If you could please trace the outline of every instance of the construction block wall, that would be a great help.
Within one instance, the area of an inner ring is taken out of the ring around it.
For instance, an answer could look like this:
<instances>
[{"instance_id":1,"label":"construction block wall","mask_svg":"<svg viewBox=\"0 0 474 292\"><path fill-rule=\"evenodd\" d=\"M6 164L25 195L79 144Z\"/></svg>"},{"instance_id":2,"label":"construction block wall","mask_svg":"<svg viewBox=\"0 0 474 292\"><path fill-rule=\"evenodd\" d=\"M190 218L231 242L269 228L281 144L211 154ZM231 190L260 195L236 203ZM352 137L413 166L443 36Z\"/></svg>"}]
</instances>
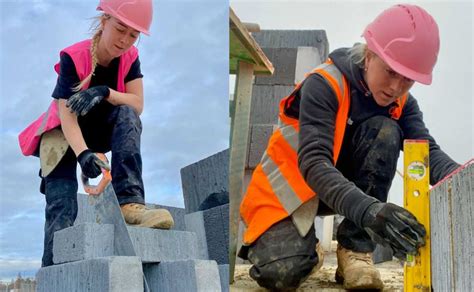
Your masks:
<instances>
[{"instance_id":1,"label":"construction block wall","mask_svg":"<svg viewBox=\"0 0 474 292\"><path fill-rule=\"evenodd\" d=\"M461 168L455 173L431 189L430 196L431 260L432 287L434 291L474 291L474 177L474 160L471 160L468 164Z\"/></svg>"},{"instance_id":2,"label":"construction block wall","mask_svg":"<svg viewBox=\"0 0 474 292\"><path fill-rule=\"evenodd\" d=\"M105 222L102 214L95 213L98 202L109 202L105 199L116 195L110 185L104 193L97 197L78 194L78 219L73 226L59 231L55 233L53 249L53 260L55 265L40 269L36 275L38 292L73 291L145 291L144 275L149 291L228 291L221 288L221 281L228 281L228 277L221 280L221 268L215 260L200 259L197 236L194 232L178 230L164 230L130 226L126 227L131 240L136 256L123 256L117 248L119 241L116 235L118 229L116 225ZM178 222L184 225L184 209L169 207Z\"/></svg>"},{"instance_id":3,"label":"construction block wall","mask_svg":"<svg viewBox=\"0 0 474 292\"><path fill-rule=\"evenodd\" d=\"M295 84L303 80L305 74L313 69L327 58L329 45L327 39L325 31L321 30L263 30L260 32L252 34L256 41L273 64L275 71L272 76L257 76L254 80L252 92L252 101L250 121L250 136L247 154L247 158L246 169L253 170L259 162L275 126L278 122L279 102L285 97L290 94L293 89Z\"/></svg>"},{"instance_id":4,"label":"construction block wall","mask_svg":"<svg viewBox=\"0 0 474 292\"><path fill-rule=\"evenodd\" d=\"M208 196L214 193L223 193L228 192L229 155L229 150L227 149L181 169L181 178L186 214L192 213L198 211L200 206Z\"/></svg>"}]
</instances>

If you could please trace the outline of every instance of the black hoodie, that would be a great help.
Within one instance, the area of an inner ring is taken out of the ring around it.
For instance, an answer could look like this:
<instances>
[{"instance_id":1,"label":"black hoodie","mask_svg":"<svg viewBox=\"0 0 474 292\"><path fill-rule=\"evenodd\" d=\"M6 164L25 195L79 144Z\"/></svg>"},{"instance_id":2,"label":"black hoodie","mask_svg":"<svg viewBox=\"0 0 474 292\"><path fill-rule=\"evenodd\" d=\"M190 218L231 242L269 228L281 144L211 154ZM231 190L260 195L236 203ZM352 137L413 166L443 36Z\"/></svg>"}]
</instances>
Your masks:
<instances>
[{"instance_id":1,"label":"black hoodie","mask_svg":"<svg viewBox=\"0 0 474 292\"><path fill-rule=\"evenodd\" d=\"M300 126L298 157L300 170L308 185L317 193L319 198L323 202L335 212L346 217L361 227L361 219L369 206L378 200L368 196L343 176L339 170L333 165L333 153L334 123L338 106L337 97L325 79L319 75L313 74L305 80L301 89L296 95L296 102L286 111L288 115L299 118ZM368 89L362 74L362 69L351 61L348 54L348 48L343 48L332 52L329 56L337 67L349 81L351 99L349 117L345 133L344 140L348 139L358 124L374 116L383 116L390 117L389 110L394 104L384 107L377 105ZM435 184L444 177L459 166L446 154L440 149L424 124L422 114L414 97L410 93L398 123L403 133L403 139L424 139L429 140L430 147L430 183ZM341 153L347 152L351 149L341 149Z\"/></svg>"}]
</instances>

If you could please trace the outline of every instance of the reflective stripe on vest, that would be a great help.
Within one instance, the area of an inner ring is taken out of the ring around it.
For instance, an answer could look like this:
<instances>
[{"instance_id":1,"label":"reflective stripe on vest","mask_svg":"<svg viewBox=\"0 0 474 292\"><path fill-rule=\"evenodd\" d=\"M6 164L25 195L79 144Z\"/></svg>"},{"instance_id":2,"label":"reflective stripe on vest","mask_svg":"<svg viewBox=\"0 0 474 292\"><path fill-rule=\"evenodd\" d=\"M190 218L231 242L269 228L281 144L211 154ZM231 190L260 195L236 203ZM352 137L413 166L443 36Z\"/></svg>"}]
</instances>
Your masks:
<instances>
[{"instance_id":1,"label":"reflective stripe on vest","mask_svg":"<svg viewBox=\"0 0 474 292\"><path fill-rule=\"evenodd\" d=\"M289 216L303 204L313 198L316 194L307 184L299 171L297 154L298 144L299 121L284 114L286 109L291 106L297 92L303 84L299 83L288 97L283 99L280 104L278 127L269 140L267 148L262 157L261 161L255 169L240 207L241 216L247 228L243 239L244 245L249 245L257 239L260 235L277 222ZM306 77L312 74L319 74L327 81L337 97L339 106L335 119L335 126L333 156L333 162L335 166L341 149L350 105L350 92L347 80L332 62L328 60L309 73ZM392 117L398 119L401 113L401 109L406 101L407 94L397 102L399 111ZM299 231L304 228L297 227ZM302 225L309 226L307 223Z\"/></svg>"}]
</instances>

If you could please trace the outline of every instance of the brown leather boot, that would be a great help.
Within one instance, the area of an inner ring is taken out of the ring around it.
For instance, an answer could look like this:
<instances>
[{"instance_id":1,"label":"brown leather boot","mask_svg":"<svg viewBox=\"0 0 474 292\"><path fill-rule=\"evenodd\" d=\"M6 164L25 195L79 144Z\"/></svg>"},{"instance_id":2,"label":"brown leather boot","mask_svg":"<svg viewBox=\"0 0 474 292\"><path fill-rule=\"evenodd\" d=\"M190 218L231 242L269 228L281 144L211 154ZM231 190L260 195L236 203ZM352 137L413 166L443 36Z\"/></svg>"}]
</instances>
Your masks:
<instances>
[{"instance_id":1,"label":"brown leather boot","mask_svg":"<svg viewBox=\"0 0 474 292\"><path fill-rule=\"evenodd\" d=\"M338 266L336 272L336 281L344 286L344 288L349 290L356 289L362 290L367 289L383 289L383 283L379 271L376 269L372 260L372 253L362 253L356 252L346 249L339 245L337 246L337 258Z\"/></svg>"},{"instance_id":2,"label":"brown leather boot","mask_svg":"<svg viewBox=\"0 0 474 292\"><path fill-rule=\"evenodd\" d=\"M174 226L174 221L169 211L165 209L149 209L144 205L136 203L129 203L121 206L121 210L124 218L127 224L132 225L139 227L146 227L160 229L169 229Z\"/></svg>"}]
</instances>

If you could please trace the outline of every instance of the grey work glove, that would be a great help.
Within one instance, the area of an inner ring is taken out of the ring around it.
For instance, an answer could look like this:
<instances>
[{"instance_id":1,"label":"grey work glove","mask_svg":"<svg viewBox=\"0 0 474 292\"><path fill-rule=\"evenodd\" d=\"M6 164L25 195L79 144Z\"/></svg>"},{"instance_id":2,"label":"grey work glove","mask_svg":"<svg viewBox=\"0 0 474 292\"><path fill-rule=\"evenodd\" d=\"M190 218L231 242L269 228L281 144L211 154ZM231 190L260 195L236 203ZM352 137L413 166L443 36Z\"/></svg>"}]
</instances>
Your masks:
<instances>
[{"instance_id":1,"label":"grey work glove","mask_svg":"<svg viewBox=\"0 0 474 292\"><path fill-rule=\"evenodd\" d=\"M423 225L419 223L415 217L410 212L403 208L391 203L373 203L366 211L362 220L362 224L365 229L372 239L374 241L385 246L390 246L394 252L394 256L405 261L407 254L417 254L420 247L425 245L425 239L426 231Z\"/></svg>"},{"instance_id":2,"label":"grey work glove","mask_svg":"<svg viewBox=\"0 0 474 292\"><path fill-rule=\"evenodd\" d=\"M103 168L109 170L110 170L110 166L105 162L95 155L91 150L87 149L82 152L81 152L77 158L82 170L82 172L86 177L91 178L95 178L101 174L101 169Z\"/></svg>"},{"instance_id":3,"label":"grey work glove","mask_svg":"<svg viewBox=\"0 0 474 292\"><path fill-rule=\"evenodd\" d=\"M66 106L70 108L72 114L74 112L79 116L83 116L87 114L93 107L102 101L102 100L110 95L110 89L106 86L102 85L93 87L87 89L76 93L70 97L67 101Z\"/></svg>"}]
</instances>

